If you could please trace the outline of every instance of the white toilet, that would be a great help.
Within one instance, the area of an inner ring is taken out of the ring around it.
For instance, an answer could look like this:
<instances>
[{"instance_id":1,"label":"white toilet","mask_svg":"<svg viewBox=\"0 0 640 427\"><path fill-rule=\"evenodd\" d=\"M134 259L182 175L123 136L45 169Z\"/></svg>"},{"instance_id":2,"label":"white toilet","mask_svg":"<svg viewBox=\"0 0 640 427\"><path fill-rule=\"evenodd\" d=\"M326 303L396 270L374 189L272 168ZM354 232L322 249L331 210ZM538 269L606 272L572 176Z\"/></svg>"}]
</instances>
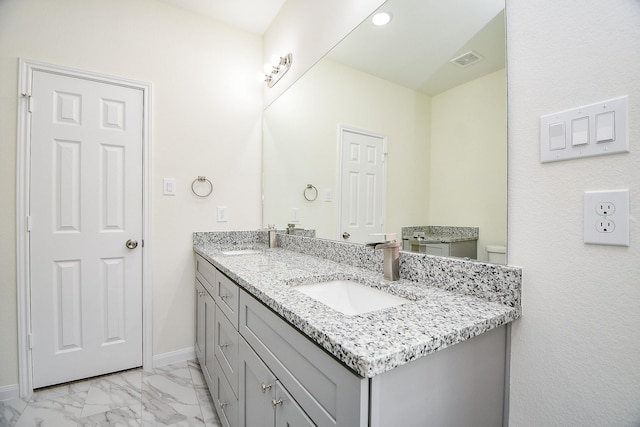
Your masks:
<instances>
[{"instance_id":1,"label":"white toilet","mask_svg":"<svg viewBox=\"0 0 640 427\"><path fill-rule=\"evenodd\" d=\"M488 262L498 264L506 264L506 246L499 246L489 245L485 247L488 255Z\"/></svg>"}]
</instances>

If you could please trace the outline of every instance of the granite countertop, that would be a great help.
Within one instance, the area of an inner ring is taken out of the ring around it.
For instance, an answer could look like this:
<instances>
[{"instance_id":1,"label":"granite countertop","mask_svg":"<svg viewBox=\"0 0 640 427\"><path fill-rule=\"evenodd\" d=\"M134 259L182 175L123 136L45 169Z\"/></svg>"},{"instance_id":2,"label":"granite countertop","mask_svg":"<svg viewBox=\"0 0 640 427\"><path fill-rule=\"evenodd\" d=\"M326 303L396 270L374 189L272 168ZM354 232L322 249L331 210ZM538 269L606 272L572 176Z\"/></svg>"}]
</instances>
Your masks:
<instances>
[{"instance_id":1,"label":"granite countertop","mask_svg":"<svg viewBox=\"0 0 640 427\"><path fill-rule=\"evenodd\" d=\"M474 297L403 279L396 282L385 281L380 273L280 248L261 248L258 252L238 255L224 255L220 244L194 244L194 251L201 255L244 289L284 318L291 324L362 377L372 377L439 350L513 321L520 316L520 308L487 301ZM358 315L344 315L291 288L296 285L337 279L353 279L412 300L404 305Z\"/></svg>"}]
</instances>

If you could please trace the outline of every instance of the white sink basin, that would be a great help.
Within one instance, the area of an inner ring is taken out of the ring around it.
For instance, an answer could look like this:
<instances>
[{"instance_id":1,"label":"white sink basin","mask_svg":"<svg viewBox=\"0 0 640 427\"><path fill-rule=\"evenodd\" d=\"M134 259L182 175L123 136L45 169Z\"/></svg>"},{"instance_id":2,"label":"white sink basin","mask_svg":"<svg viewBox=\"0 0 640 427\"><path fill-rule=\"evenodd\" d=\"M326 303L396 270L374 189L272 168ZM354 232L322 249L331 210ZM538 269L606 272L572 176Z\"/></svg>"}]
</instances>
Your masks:
<instances>
[{"instance_id":1,"label":"white sink basin","mask_svg":"<svg viewBox=\"0 0 640 427\"><path fill-rule=\"evenodd\" d=\"M224 255L230 256L239 255L258 254L262 252L261 250L251 249L240 249L238 250L234 250L222 251L220 252Z\"/></svg>"},{"instance_id":2,"label":"white sink basin","mask_svg":"<svg viewBox=\"0 0 640 427\"><path fill-rule=\"evenodd\" d=\"M318 283L294 286L293 289L306 295L326 305L335 310L347 315L356 315L387 308L397 306L410 301L409 300L351 280L336 280Z\"/></svg>"}]
</instances>

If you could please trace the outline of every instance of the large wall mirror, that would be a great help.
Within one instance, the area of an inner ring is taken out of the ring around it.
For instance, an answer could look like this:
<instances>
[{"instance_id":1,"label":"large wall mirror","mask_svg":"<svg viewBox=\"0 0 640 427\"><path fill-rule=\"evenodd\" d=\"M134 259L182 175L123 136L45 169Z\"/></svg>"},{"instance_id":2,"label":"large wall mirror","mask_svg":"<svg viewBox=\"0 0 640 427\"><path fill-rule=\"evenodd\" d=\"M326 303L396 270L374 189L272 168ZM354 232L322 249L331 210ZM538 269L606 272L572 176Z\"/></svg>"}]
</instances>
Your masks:
<instances>
[{"instance_id":1,"label":"large wall mirror","mask_svg":"<svg viewBox=\"0 0 640 427\"><path fill-rule=\"evenodd\" d=\"M476 259L488 261L487 247L506 247L507 211L507 139L504 0L452 0L444 2L419 0L389 0L378 9L392 15L388 25L375 26L369 18L343 40L265 110L263 129L263 222L284 230L288 224L295 224L296 228L316 230L316 237L363 243L371 233L391 232L401 236L402 227L423 226L473 227L478 229ZM355 158L362 164L355 172L351 163Z\"/></svg>"}]
</instances>

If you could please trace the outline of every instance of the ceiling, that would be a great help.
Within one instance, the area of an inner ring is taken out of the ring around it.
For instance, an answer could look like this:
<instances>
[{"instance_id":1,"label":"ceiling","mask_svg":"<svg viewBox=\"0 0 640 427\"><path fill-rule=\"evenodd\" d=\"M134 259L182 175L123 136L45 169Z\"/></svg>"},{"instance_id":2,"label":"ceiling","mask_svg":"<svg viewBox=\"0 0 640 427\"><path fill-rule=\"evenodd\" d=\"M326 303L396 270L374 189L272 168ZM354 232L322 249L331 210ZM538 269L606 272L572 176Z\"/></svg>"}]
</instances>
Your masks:
<instances>
[{"instance_id":1,"label":"ceiling","mask_svg":"<svg viewBox=\"0 0 640 427\"><path fill-rule=\"evenodd\" d=\"M384 27L376 27L366 20L328 54L328 58L376 76L429 95L434 95L461 84L505 67L505 53L504 0L446 0L387 0L378 10L392 13L392 22ZM160 0L166 3L177 6L258 35L263 35L273 21L286 0ZM472 49L485 58L476 64L463 68L451 63L451 59Z\"/></svg>"},{"instance_id":2,"label":"ceiling","mask_svg":"<svg viewBox=\"0 0 640 427\"><path fill-rule=\"evenodd\" d=\"M382 27L374 26L368 19L364 22L335 47L326 57L332 60L426 94L433 95L505 67L505 45L504 0L449 0L445 1L427 0L389 0L377 10L391 13L393 18L390 23ZM485 59L464 68L450 62L454 57L472 50L480 54Z\"/></svg>"},{"instance_id":3,"label":"ceiling","mask_svg":"<svg viewBox=\"0 0 640 427\"><path fill-rule=\"evenodd\" d=\"M166 3L203 15L210 17L216 20L258 35L262 35L267 30L282 6L285 0L160 0Z\"/></svg>"}]
</instances>

